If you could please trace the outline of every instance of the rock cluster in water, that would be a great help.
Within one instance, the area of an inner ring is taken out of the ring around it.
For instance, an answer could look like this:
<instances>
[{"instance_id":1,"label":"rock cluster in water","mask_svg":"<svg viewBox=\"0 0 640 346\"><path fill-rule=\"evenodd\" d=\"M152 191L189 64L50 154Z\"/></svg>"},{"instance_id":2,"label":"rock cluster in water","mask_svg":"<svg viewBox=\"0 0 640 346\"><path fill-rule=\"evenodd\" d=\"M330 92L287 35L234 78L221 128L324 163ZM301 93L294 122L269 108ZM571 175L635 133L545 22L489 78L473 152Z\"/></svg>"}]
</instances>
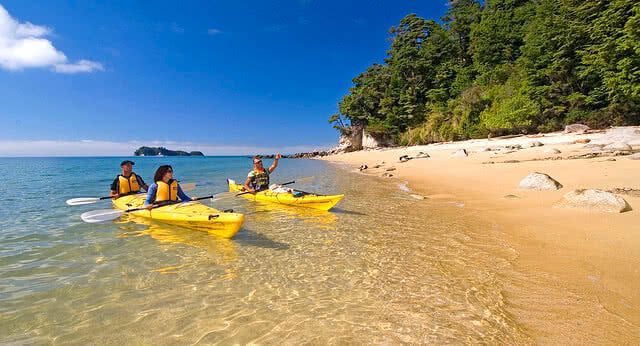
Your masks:
<instances>
[{"instance_id":1,"label":"rock cluster in water","mask_svg":"<svg viewBox=\"0 0 640 346\"><path fill-rule=\"evenodd\" d=\"M139 148L134 152L134 156L204 156L203 152L197 151L190 151L192 152L170 150L163 147L149 147L143 146Z\"/></svg>"}]
</instances>

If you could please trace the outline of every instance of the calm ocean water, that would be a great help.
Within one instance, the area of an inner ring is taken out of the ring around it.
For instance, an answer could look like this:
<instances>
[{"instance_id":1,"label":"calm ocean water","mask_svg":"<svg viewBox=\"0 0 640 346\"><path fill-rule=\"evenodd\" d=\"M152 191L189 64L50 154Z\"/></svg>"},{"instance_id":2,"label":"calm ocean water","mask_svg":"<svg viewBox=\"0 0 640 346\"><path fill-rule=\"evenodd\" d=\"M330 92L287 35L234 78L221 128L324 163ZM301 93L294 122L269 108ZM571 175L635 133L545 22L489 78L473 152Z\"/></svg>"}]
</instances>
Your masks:
<instances>
[{"instance_id":1,"label":"calm ocean water","mask_svg":"<svg viewBox=\"0 0 640 346\"><path fill-rule=\"evenodd\" d=\"M519 278L521 287L540 283L539 278L517 274L511 265L517 254L484 225L461 216L460 205L414 200L396 186L322 162L306 160L282 160L272 180L283 181L309 176L317 177L300 189L348 195L332 213L259 204L239 198L213 202L216 208L231 208L246 214L246 224L233 240L219 239L202 232L152 223L136 223L125 220L91 225L83 223L78 215L87 210L110 208L109 202L77 207L66 206L65 199L105 195L123 157L106 158L0 158L0 173L4 179L0 218L0 343L149 344L201 343L332 344L357 343L466 343L487 342L514 343L531 342L530 334L510 312L505 295L506 277ZM149 181L158 164L172 163L178 179L199 184L192 197L226 190L225 177L244 178L252 161L242 157L190 157L186 158L135 158L135 171ZM540 293L539 302L549 298L549 290Z\"/></svg>"}]
</instances>

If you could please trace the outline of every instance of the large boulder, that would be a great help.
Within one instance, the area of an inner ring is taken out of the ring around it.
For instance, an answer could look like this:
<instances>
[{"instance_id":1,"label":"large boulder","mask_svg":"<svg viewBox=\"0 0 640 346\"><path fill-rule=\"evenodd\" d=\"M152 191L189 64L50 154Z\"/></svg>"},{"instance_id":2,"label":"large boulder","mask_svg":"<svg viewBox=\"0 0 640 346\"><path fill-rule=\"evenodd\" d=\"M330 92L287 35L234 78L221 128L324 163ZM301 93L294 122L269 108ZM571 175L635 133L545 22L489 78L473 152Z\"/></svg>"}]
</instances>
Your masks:
<instances>
[{"instance_id":1,"label":"large boulder","mask_svg":"<svg viewBox=\"0 0 640 346\"><path fill-rule=\"evenodd\" d=\"M633 154L627 157L630 159L633 160L640 160L640 153L637 153Z\"/></svg>"},{"instance_id":2,"label":"large boulder","mask_svg":"<svg viewBox=\"0 0 640 346\"><path fill-rule=\"evenodd\" d=\"M338 146L333 150L338 151L348 151L353 145L350 139L350 136L346 135L341 135L339 139Z\"/></svg>"},{"instance_id":3,"label":"large boulder","mask_svg":"<svg viewBox=\"0 0 640 346\"><path fill-rule=\"evenodd\" d=\"M563 187L560 183L546 174L537 172L533 172L528 175L522 180L520 181L519 186L520 189L545 190L557 190Z\"/></svg>"},{"instance_id":4,"label":"large boulder","mask_svg":"<svg viewBox=\"0 0 640 346\"><path fill-rule=\"evenodd\" d=\"M584 133L590 129L589 126L582 124L573 124L565 126L564 132L567 133Z\"/></svg>"},{"instance_id":5,"label":"large boulder","mask_svg":"<svg viewBox=\"0 0 640 346\"><path fill-rule=\"evenodd\" d=\"M364 129L362 136L362 149L373 149L377 148L394 146L395 144L392 137L387 135L369 133Z\"/></svg>"},{"instance_id":6,"label":"large boulder","mask_svg":"<svg viewBox=\"0 0 640 346\"><path fill-rule=\"evenodd\" d=\"M626 143L622 142L617 142L609 144L603 147L602 150L607 151L632 151L632 147Z\"/></svg>"},{"instance_id":7,"label":"large boulder","mask_svg":"<svg viewBox=\"0 0 640 346\"><path fill-rule=\"evenodd\" d=\"M610 192L596 189L576 189L564 195L561 201L556 204L557 207L570 208L580 208L592 211L611 212L619 213L631 210L631 206L621 197Z\"/></svg>"}]
</instances>

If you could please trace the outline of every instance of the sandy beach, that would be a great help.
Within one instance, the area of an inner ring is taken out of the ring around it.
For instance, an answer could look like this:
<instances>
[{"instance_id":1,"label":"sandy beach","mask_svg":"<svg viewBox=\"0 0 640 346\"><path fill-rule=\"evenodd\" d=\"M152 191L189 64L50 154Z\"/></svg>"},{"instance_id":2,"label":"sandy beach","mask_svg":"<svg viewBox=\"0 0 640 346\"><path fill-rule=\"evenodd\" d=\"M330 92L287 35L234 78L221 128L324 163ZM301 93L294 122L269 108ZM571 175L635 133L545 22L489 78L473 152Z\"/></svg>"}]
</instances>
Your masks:
<instances>
[{"instance_id":1,"label":"sandy beach","mask_svg":"<svg viewBox=\"0 0 640 346\"><path fill-rule=\"evenodd\" d=\"M506 241L518 251L518 265L524 268L549 273L575 294L595 297L595 302L584 301L584 304L595 304L618 317L621 324L627 324L637 335L640 324L640 212L640 160L635 160L625 152L602 151L602 145L625 143L636 152L640 149L640 128L626 127L588 133L554 133L539 135L440 143L431 145L362 151L326 156L324 160L348 164L349 169L358 172L361 165L368 165L361 173L380 177L381 181L408 187L407 193L416 194L416 204L455 203L462 207L461 212L470 213L502 230ZM562 196L575 189L597 189L614 192L629 204L633 210L623 212L604 212L586 208L557 208ZM520 181L531 172L545 173L562 184L561 189L540 191L519 188ZM553 316L548 315L548 322L538 316L538 323L548 323L546 327L539 325L541 332L553 331ZM571 326L577 334L587 329L603 326ZM529 309L522 309L518 318L528 320ZM469 156L451 154L464 148ZM410 161L400 162L399 158L404 155L411 157ZM420 153L427 153L429 158L416 158Z\"/></svg>"}]
</instances>

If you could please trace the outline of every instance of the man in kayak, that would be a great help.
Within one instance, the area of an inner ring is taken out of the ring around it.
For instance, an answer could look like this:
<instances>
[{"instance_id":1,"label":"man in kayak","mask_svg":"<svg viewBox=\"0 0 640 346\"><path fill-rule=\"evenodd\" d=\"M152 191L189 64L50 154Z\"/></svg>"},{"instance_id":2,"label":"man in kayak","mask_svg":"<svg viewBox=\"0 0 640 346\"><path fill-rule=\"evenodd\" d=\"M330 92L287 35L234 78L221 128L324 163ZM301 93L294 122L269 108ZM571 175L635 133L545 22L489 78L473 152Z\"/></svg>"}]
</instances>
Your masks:
<instances>
[{"instance_id":1,"label":"man in kayak","mask_svg":"<svg viewBox=\"0 0 640 346\"><path fill-rule=\"evenodd\" d=\"M154 183L149 187L144 205L149 209L153 208L154 204L167 201L189 201L193 199L184 193L177 180L173 179L173 168L169 165L161 165L156 171L154 177Z\"/></svg>"},{"instance_id":2,"label":"man in kayak","mask_svg":"<svg viewBox=\"0 0 640 346\"><path fill-rule=\"evenodd\" d=\"M113 198L117 198L121 196L138 193L143 189L147 192L148 187L142 178L132 171L132 167L135 163L129 160L123 160L120 165L122 173L117 176L112 183L111 186L110 196Z\"/></svg>"},{"instance_id":3,"label":"man in kayak","mask_svg":"<svg viewBox=\"0 0 640 346\"><path fill-rule=\"evenodd\" d=\"M267 169L264 168L261 156L257 155L253 157L253 170L249 173L244 185L245 191L252 193L258 192L264 190L269 189L270 178L270 174L277 168L279 159L281 158L281 154L277 153L274 160L273 164Z\"/></svg>"}]
</instances>

